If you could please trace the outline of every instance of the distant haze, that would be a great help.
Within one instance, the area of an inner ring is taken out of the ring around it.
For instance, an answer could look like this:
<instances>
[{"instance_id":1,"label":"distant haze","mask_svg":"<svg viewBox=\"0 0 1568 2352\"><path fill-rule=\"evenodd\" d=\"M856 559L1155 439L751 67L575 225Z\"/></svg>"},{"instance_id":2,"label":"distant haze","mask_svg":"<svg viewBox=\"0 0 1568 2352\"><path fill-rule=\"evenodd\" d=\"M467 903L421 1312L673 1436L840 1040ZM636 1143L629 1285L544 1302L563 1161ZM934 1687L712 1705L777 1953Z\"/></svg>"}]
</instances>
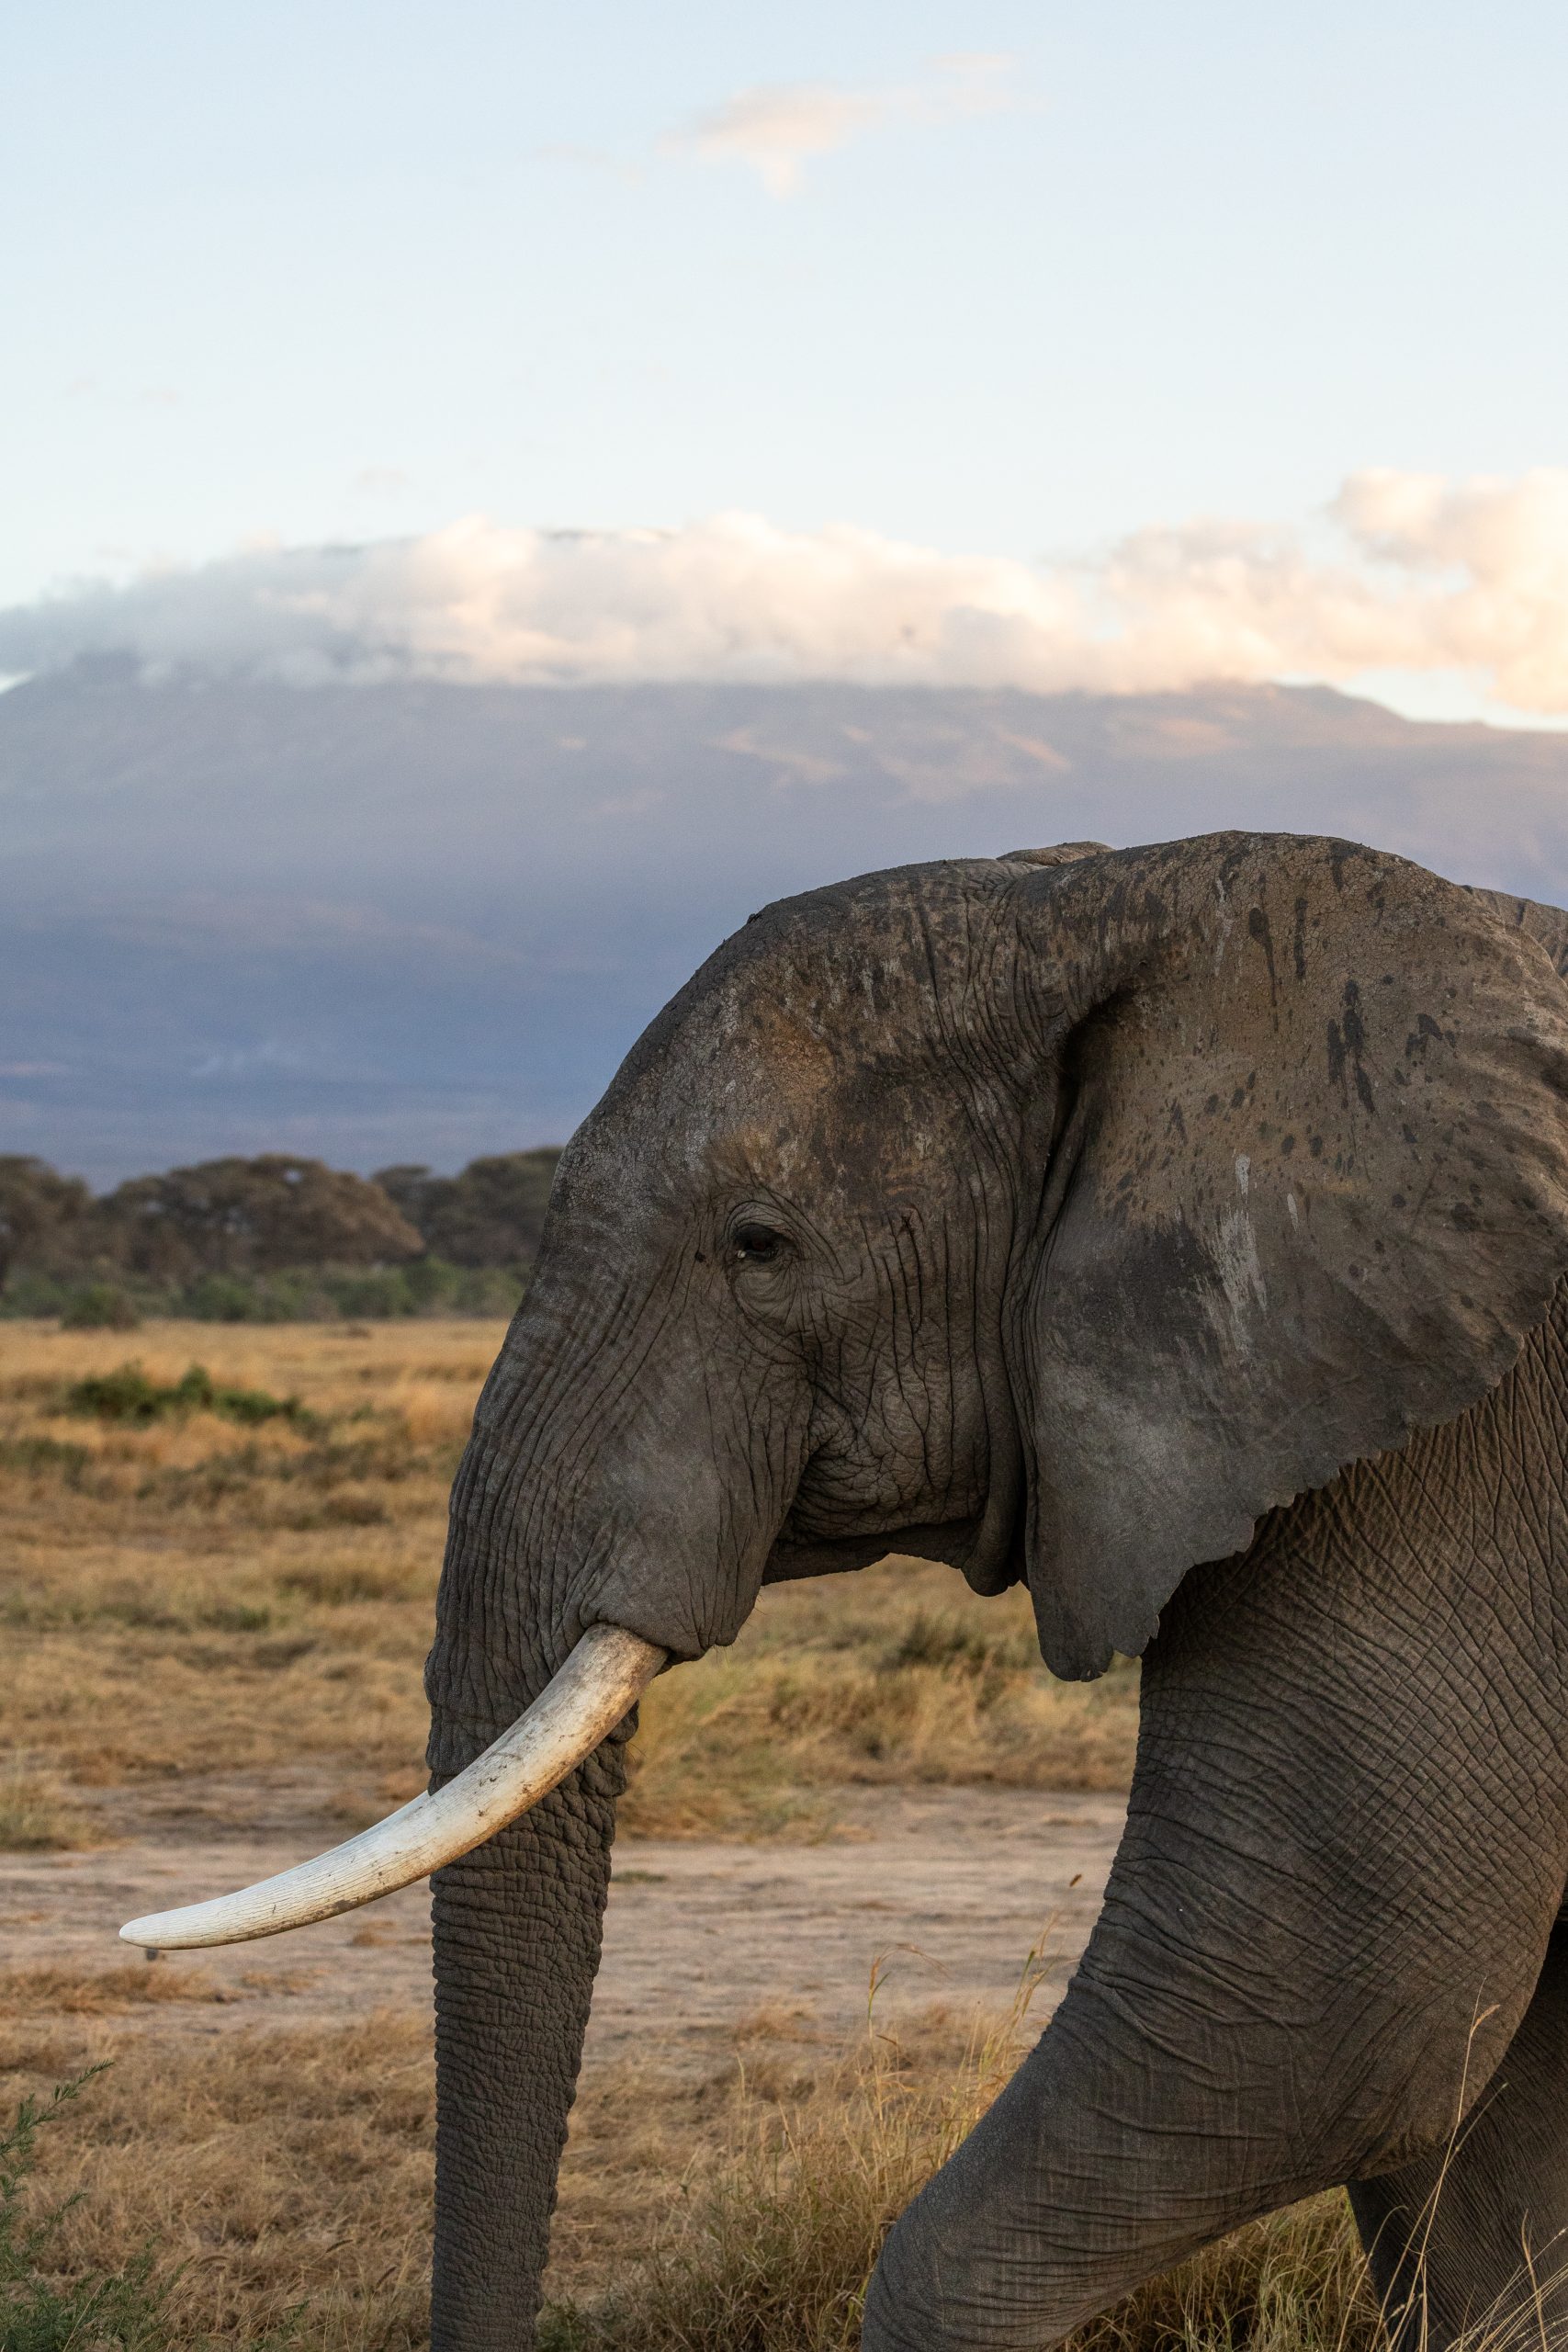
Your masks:
<instances>
[{"instance_id":1,"label":"distant haze","mask_svg":"<svg viewBox=\"0 0 1568 2352\"><path fill-rule=\"evenodd\" d=\"M400 1159L453 1168L476 1155L565 1138L646 1021L717 941L763 901L874 866L1089 836L1122 843L1226 826L1342 832L1403 852L1455 876L1561 900L1568 897L1568 737L1413 723L1325 688L1238 685L1121 697L982 688L694 684L538 687L403 682L313 686L209 676L149 685L128 659L82 662L1 695L0 1150L34 1152L97 1182L221 1152L287 1148L364 1170Z\"/></svg>"}]
</instances>

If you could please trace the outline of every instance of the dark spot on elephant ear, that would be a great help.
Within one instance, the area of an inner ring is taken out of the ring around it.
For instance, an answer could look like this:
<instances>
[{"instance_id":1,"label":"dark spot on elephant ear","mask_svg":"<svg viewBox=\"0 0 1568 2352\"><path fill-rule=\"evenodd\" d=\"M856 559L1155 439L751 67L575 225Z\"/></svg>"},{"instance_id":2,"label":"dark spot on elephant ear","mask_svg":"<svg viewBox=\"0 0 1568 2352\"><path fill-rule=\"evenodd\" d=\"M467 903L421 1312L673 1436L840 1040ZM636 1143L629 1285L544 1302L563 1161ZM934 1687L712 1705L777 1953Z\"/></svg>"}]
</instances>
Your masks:
<instances>
[{"instance_id":1,"label":"dark spot on elephant ear","mask_svg":"<svg viewBox=\"0 0 1568 2352\"><path fill-rule=\"evenodd\" d=\"M1266 911L1261 906L1253 906L1248 916L1248 931L1251 937L1262 949L1266 960L1271 1001L1278 1002L1278 982L1271 931Z\"/></svg>"}]
</instances>

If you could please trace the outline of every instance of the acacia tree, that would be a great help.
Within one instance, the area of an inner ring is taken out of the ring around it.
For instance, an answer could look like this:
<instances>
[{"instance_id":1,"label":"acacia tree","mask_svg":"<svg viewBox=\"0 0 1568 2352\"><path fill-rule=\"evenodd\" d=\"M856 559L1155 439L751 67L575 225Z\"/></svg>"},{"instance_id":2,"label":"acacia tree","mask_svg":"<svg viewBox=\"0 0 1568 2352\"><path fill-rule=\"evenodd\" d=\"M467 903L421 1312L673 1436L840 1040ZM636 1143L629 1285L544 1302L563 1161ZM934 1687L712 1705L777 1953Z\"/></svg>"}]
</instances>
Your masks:
<instances>
[{"instance_id":1,"label":"acacia tree","mask_svg":"<svg viewBox=\"0 0 1568 2352\"><path fill-rule=\"evenodd\" d=\"M531 1262L536 1255L560 1148L551 1147L474 1159L457 1177L438 1177L424 1166L402 1165L378 1171L375 1181L420 1232L431 1254L464 1267L516 1267Z\"/></svg>"},{"instance_id":2,"label":"acacia tree","mask_svg":"<svg viewBox=\"0 0 1568 2352\"><path fill-rule=\"evenodd\" d=\"M96 1218L125 1269L161 1282L185 1282L205 1273L254 1274L302 1266L363 1266L405 1262L424 1254L423 1238L378 1183L352 1173L333 1170L318 1159L272 1153L253 1159L228 1158L128 1181L97 1204Z\"/></svg>"},{"instance_id":3,"label":"acacia tree","mask_svg":"<svg viewBox=\"0 0 1568 2352\"><path fill-rule=\"evenodd\" d=\"M0 1155L0 1292L17 1264L50 1260L88 1211L91 1198L87 1186L80 1179L63 1176L39 1158L22 1155Z\"/></svg>"}]
</instances>

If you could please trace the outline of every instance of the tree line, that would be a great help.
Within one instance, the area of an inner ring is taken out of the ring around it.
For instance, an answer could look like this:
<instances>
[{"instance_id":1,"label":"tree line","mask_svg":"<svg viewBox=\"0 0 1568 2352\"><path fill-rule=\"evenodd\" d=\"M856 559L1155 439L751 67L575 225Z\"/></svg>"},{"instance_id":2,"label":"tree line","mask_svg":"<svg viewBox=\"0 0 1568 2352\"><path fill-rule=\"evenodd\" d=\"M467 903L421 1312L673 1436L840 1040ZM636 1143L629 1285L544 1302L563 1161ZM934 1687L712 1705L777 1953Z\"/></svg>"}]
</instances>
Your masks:
<instances>
[{"instance_id":1,"label":"tree line","mask_svg":"<svg viewBox=\"0 0 1568 2352\"><path fill-rule=\"evenodd\" d=\"M186 1314L215 1320L281 1320L443 1311L490 1313L511 1311L536 1252L558 1148L476 1159L454 1177L401 1163L367 1178L287 1153L225 1158L128 1180L101 1196L37 1157L0 1155L0 1313L61 1315L67 1322L130 1324L147 1313Z\"/></svg>"}]
</instances>

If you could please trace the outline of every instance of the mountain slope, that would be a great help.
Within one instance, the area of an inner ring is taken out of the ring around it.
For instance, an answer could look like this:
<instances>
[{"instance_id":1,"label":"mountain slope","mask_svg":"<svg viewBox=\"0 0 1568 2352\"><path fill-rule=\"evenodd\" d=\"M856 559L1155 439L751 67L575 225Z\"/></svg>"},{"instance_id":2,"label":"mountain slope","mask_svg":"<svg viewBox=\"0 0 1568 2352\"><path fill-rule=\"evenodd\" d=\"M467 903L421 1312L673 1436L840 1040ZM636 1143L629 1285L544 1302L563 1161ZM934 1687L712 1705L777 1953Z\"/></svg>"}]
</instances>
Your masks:
<instances>
[{"instance_id":1,"label":"mountain slope","mask_svg":"<svg viewBox=\"0 0 1568 2352\"><path fill-rule=\"evenodd\" d=\"M106 662L0 695L1 1148L34 1150L99 1180L224 1149L295 1148L362 1168L409 1158L451 1167L479 1153L561 1137L593 1100L644 1022L716 942L766 899L874 865L1089 836L1121 842L1231 825L1352 833L1473 881L1568 899L1568 736L1415 724L1324 689L1232 688L1134 699L835 686L505 689L406 684L306 689L193 679L154 687Z\"/></svg>"}]
</instances>

